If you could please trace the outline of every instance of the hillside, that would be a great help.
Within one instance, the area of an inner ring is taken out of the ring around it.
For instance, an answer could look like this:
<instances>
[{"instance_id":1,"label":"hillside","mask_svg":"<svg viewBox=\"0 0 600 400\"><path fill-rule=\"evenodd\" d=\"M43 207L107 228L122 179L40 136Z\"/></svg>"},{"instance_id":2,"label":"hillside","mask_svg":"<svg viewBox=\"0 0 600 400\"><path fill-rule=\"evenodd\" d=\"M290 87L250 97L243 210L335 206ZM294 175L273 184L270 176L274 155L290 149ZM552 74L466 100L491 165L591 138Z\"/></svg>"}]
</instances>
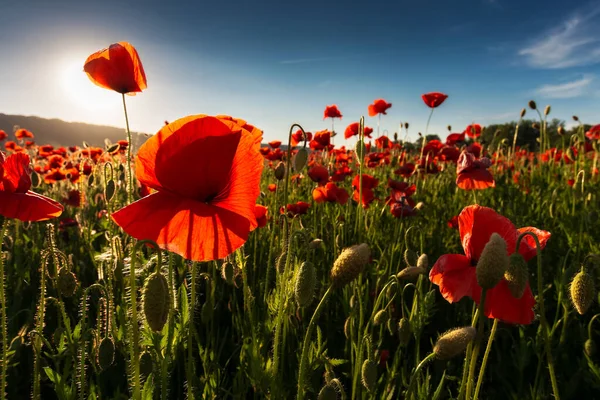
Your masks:
<instances>
[{"instance_id":1,"label":"hillside","mask_svg":"<svg viewBox=\"0 0 600 400\"><path fill-rule=\"evenodd\" d=\"M81 145L84 140L90 145L104 147L104 142L107 137L112 142L126 138L126 133L124 129L109 126L95 125L77 122L68 122L57 119L47 119L34 116L10 115L0 113L0 130L4 130L9 136L9 140L14 140L13 131L13 126L18 126L26 129L32 132L35 136L35 142L38 144L50 144L56 146L64 146ZM133 133L132 140L136 148L144 142L148 136L140 133Z\"/></svg>"}]
</instances>

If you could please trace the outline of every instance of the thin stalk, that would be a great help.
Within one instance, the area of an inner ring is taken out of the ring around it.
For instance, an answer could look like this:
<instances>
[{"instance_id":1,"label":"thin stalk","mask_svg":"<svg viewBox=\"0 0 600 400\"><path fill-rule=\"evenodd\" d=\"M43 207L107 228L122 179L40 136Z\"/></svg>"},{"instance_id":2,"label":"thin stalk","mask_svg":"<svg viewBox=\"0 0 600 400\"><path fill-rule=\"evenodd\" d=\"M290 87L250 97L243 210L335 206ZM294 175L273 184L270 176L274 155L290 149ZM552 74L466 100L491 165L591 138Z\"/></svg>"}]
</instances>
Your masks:
<instances>
[{"instance_id":1,"label":"thin stalk","mask_svg":"<svg viewBox=\"0 0 600 400\"><path fill-rule=\"evenodd\" d=\"M486 294L487 291L484 287L482 290L479 308L480 319L479 319L477 336L475 342L472 353L470 363L469 370L469 374L467 380L466 399L471 399L471 395L473 388L475 373L476 366L482 339L485 317L484 319L484 314Z\"/></svg>"},{"instance_id":2,"label":"thin stalk","mask_svg":"<svg viewBox=\"0 0 600 400\"><path fill-rule=\"evenodd\" d=\"M133 178L131 164L131 158L132 139L129 124L127 109L126 107L125 94L122 94L122 99L128 138L127 159L127 169L126 167L127 175L127 201L130 205L133 201Z\"/></svg>"},{"instance_id":3,"label":"thin stalk","mask_svg":"<svg viewBox=\"0 0 600 400\"><path fill-rule=\"evenodd\" d=\"M479 395L487 363L489 355L496 332L497 331L498 319L494 319L489 339L487 344L479 374L477 383L474 395L474 400L477 400Z\"/></svg>"},{"instance_id":4,"label":"thin stalk","mask_svg":"<svg viewBox=\"0 0 600 400\"><path fill-rule=\"evenodd\" d=\"M410 400L411 398L412 392L416 383L417 379L417 377L421 369L428 363L435 358L435 353L431 353L420 362L412 374L410 383L406 393L405 399Z\"/></svg>"},{"instance_id":5,"label":"thin stalk","mask_svg":"<svg viewBox=\"0 0 600 400\"><path fill-rule=\"evenodd\" d=\"M194 321L196 298L196 264L192 262L191 269L191 285L190 292L191 300L190 315L188 323L188 338L187 343L188 349L186 370L187 388L187 399L194 399L193 386L193 382L192 382L194 374L193 355L192 346L193 348L194 325Z\"/></svg>"},{"instance_id":6,"label":"thin stalk","mask_svg":"<svg viewBox=\"0 0 600 400\"><path fill-rule=\"evenodd\" d=\"M2 359L0 360L1 364L0 379L0 399L6 399L6 395L5 391L8 365L8 331L7 322L6 305L5 282L4 259L4 255L2 251L3 240L8 228L9 223L9 219L5 218L0 229L0 314L1 333L2 337L1 348Z\"/></svg>"},{"instance_id":7,"label":"thin stalk","mask_svg":"<svg viewBox=\"0 0 600 400\"><path fill-rule=\"evenodd\" d=\"M135 400L141 399L140 367L139 360L140 356L139 351L139 330L137 312L137 295L135 269L137 260L136 253L136 249L137 245L132 245L130 264L130 274L129 278L130 290L130 312L131 316L130 339L130 365L133 383L133 387L132 398Z\"/></svg>"}]
</instances>

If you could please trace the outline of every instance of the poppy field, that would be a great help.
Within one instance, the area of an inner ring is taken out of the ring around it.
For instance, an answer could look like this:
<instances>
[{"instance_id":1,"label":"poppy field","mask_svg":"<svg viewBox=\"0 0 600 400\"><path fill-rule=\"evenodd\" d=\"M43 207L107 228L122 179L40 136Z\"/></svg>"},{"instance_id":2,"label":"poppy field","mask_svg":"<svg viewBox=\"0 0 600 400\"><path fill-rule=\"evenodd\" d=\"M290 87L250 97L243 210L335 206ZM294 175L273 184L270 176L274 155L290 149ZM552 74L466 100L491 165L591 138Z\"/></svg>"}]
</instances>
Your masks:
<instances>
[{"instance_id":1,"label":"poppy field","mask_svg":"<svg viewBox=\"0 0 600 400\"><path fill-rule=\"evenodd\" d=\"M121 41L81 61L91 83L115 92L115 102L123 101L125 133L121 141L97 148L75 140L70 148L35 143L35 133L18 126L11 134L0 130L0 399L550 399L600 398L600 309L597 291L600 265L599 177L600 125L587 125L574 115L577 125L571 130L548 123L552 107L539 108L535 101L516 106L514 129L492 132L475 122L444 139L423 133L415 144L407 141L409 121L389 136L378 127L392 104L380 98L365 107L365 116L344 116L336 104L325 106L322 131L309 132L296 122L281 140L263 143L263 131L241 116L190 115L164 124L137 149L132 149L125 94L142 95L148 84L139 55L132 45ZM453 95L433 92L416 99L431 111L426 125ZM536 137L527 143L523 135L533 124Z\"/></svg>"}]
</instances>

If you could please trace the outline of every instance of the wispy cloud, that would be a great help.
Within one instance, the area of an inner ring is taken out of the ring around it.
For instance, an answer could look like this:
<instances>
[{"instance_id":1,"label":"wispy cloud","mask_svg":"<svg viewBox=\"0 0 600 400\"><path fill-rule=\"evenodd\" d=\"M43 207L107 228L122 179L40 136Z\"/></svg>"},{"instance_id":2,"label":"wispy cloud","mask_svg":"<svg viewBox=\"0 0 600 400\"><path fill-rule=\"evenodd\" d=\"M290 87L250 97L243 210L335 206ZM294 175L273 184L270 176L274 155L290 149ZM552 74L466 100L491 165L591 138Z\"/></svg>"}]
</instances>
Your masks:
<instances>
[{"instance_id":1,"label":"wispy cloud","mask_svg":"<svg viewBox=\"0 0 600 400\"><path fill-rule=\"evenodd\" d=\"M282 64L299 64L316 62L325 61L329 61L333 59L335 59L331 57L322 57L318 58L305 58L297 59L283 60L278 63Z\"/></svg>"},{"instance_id":2,"label":"wispy cloud","mask_svg":"<svg viewBox=\"0 0 600 400\"><path fill-rule=\"evenodd\" d=\"M579 97L588 94L590 86L594 79L594 76L585 76L580 79L562 84L546 84L536 89L535 93L543 97L547 98L562 99Z\"/></svg>"},{"instance_id":3,"label":"wispy cloud","mask_svg":"<svg viewBox=\"0 0 600 400\"><path fill-rule=\"evenodd\" d=\"M600 18L600 1L577 10L565 20L560 23L558 27L545 32L517 53L524 58L527 64L533 67L539 68L556 69L595 64L600 62L600 32L597 28Z\"/></svg>"}]
</instances>

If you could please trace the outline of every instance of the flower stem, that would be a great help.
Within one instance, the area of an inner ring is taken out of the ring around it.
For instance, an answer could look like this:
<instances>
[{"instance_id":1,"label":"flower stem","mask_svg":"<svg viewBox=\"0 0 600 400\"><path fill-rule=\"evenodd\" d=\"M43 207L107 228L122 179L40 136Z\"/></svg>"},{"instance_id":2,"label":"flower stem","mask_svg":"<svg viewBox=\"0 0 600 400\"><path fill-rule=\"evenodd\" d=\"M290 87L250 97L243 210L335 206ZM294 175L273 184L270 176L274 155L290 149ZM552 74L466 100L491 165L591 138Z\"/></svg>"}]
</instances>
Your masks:
<instances>
[{"instance_id":1,"label":"flower stem","mask_svg":"<svg viewBox=\"0 0 600 400\"><path fill-rule=\"evenodd\" d=\"M132 398L135 400L141 399L141 394L140 390L141 386L140 377L140 365L139 360L140 356L139 351L139 330L137 312L137 298L136 278L135 273L137 257L137 248L139 241L137 245L132 244L130 264L130 274L129 278L130 290L130 309L131 321L130 354L131 359L130 364L133 383L133 389Z\"/></svg>"},{"instance_id":2,"label":"flower stem","mask_svg":"<svg viewBox=\"0 0 600 400\"><path fill-rule=\"evenodd\" d=\"M304 339L301 356L299 369L298 382L297 400L304 400L305 390L304 382L305 383L308 366L308 357L310 342L312 336L315 329L316 322L320 315L328 298L333 292L332 286L330 286L322 297L314 312L307 329Z\"/></svg>"},{"instance_id":3,"label":"flower stem","mask_svg":"<svg viewBox=\"0 0 600 400\"><path fill-rule=\"evenodd\" d=\"M127 166L126 170L127 174L127 203L130 204L133 202L133 180L131 164L131 158L132 139L129 124L127 109L126 107L125 94L122 94L123 107L124 111L126 126L127 133L128 137L127 158Z\"/></svg>"},{"instance_id":4,"label":"flower stem","mask_svg":"<svg viewBox=\"0 0 600 400\"><path fill-rule=\"evenodd\" d=\"M410 383L406 393L405 399L409 400L411 399L411 395L417 380L417 377L421 369L429 362L435 358L435 353L431 353L420 362L414 371L411 377Z\"/></svg>"},{"instance_id":5,"label":"flower stem","mask_svg":"<svg viewBox=\"0 0 600 400\"><path fill-rule=\"evenodd\" d=\"M475 373L476 366L482 339L485 319L484 317L485 303L487 289L483 288L482 290L480 302L479 307L479 313L478 330L477 335L473 349L470 362L469 369L469 374L467 380L466 399L471 399L471 395L473 388Z\"/></svg>"},{"instance_id":6,"label":"flower stem","mask_svg":"<svg viewBox=\"0 0 600 400\"><path fill-rule=\"evenodd\" d=\"M489 355L495 335L497 330L498 320L494 319L489 339L487 344L479 374L475 391L474 396L474 400L477 400L479 395L480 389L482 384L485 371Z\"/></svg>"},{"instance_id":7,"label":"flower stem","mask_svg":"<svg viewBox=\"0 0 600 400\"><path fill-rule=\"evenodd\" d=\"M8 363L8 330L7 326L6 303L5 288L4 255L2 251L3 240L8 228L9 219L5 218L0 229L0 314L1 333L2 337L1 350L2 359L0 360L1 364L0 391L0 399L6 399L6 393L5 393L7 373Z\"/></svg>"}]
</instances>

